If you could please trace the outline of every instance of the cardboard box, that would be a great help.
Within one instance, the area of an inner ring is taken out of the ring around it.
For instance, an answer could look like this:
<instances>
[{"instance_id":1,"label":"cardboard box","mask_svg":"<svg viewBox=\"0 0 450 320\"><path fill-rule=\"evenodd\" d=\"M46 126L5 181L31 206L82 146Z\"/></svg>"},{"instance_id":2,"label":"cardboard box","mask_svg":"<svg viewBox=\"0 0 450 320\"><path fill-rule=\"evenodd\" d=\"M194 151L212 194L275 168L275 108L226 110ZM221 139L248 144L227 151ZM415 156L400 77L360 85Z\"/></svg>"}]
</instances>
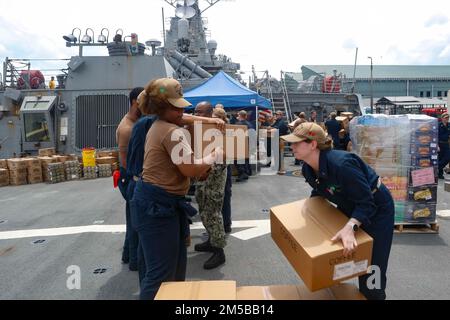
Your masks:
<instances>
[{"instance_id":1,"label":"cardboard box","mask_svg":"<svg viewBox=\"0 0 450 320\"><path fill-rule=\"evenodd\" d=\"M10 177L10 185L26 185L27 183L27 176L25 175L26 176Z\"/></svg>"},{"instance_id":2,"label":"cardboard box","mask_svg":"<svg viewBox=\"0 0 450 320\"><path fill-rule=\"evenodd\" d=\"M69 157L64 155L53 155L52 158L53 158L57 161L56 162L64 163L65 161L69 161Z\"/></svg>"},{"instance_id":3,"label":"cardboard box","mask_svg":"<svg viewBox=\"0 0 450 320\"><path fill-rule=\"evenodd\" d=\"M371 265L371 261L373 240L368 234L361 230L356 233L356 239L358 243L358 249L349 257L343 257L343 247L341 242L332 243L331 238L342 229L349 219L322 197L316 197L271 208L271 231L273 239L309 289L313 291L333 286L345 280L367 273L367 268Z\"/></svg>"},{"instance_id":4,"label":"cardboard box","mask_svg":"<svg viewBox=\"0 0 450 320\"><path fill-rule=\"evenodd\" d=\"M191 138L191 146L194 152L195 158L200 159L210 154L215 147L223 147L227 161L235 160L248 159L249 157L249 144L248 131L246 126L238 125L225 125L225 134L217 129L216 125L210 124L203 124L199 125L197 124L194 126L190 126L188 130Z\"/></svg>"},{"instance_id":5,"label":"cardboard box","mask_svg":"<svg viewBox=\"0 0 450 320\"><path fill-rule=\"evenodd\" d=\"M56 148L45 148L43 149L39 149L38 151L38 155L41 156L52 156L56 154L55 149Z\"/></svg>"},{"instance_id":6,"label":"cardboard box","mask_svg":"<svg viewBox=\"0 0 450 320\"><path fill-rule=\"evenodd\" d=\"M10 177L26 177L27 175L27 168L21 168L19 169L9 170L9 173Z\"/></svg>"},{"instance_id":7,"label":"cardboard box","mask_svg":"<svg viewBox=\"0 0 450 320\"><path fill-rule=\"evenodd\" d=\"M341 284L330 288L320 290L315 292L311 292L303 285L260 286L238 287L237 290L237 300L296 300L366 300L366 298L361 294L356 286L349 284Z\"/></svg>"},{"instance_id":8,"label":"cardboard box","mask_svg":"<svg viewBox=\"0 0 450 320\"><path fill-rule=\"evenodd\" d=\"M32 175L34 176L38 175L42 175L42 168L40 165L39 167L35 167L27 168L27 173L30 177Z\"/></svg>"},{"instance_id":9,"label":"cardboard box","mask_svg":"<svg viewBox=\"0 0 450 320\"><path fill-rule=\"evenodd\" d=\"M97 152L96 153L98 158L111 157L118 159L119 155L119 152L116 150L97 150Z\"/></svg>"},{"instance_id":10,"label":"cardboard box","mask_svg":"<svg viewBox=\"0 0 450 320\"><path fill-rule=\"evenodd\" d=\"M11 158L13 159L8 159L7 162L8 168L11 170L23 169L27 167L26 160L25 162L23 158Z\"/></svg>"},{"instance_id":11,"label":"cardboard box","mask_svg":"<svg viewBox=\"0 0 450 320\"><path fill-rule=\"evenodd\" d=\"M96 161L97 165L107 164L111 165L117 162L117 158L108 156L106 157L96 158Z\"/></svg>"},{"instance_id":12,"label":"cardboard box","mask_svg":"<svg viewBox=\"0 0 450 320\"><path fill-rule=\"evenodd\" d=\"M24 160L26 163L27 168L40 168L41 166L41 160L37 158L24 158Z\"/></svg>"},{"instance_id":13,"label":"cardboard box","mask_svg":"<svg viewBox=\"0 0 450 320\"><path fill-rule=\"evenodd\" d=\"M7 161L6 159L0 159L0 169L6 169L8 168Z\"/></svg>"},{"instance_id":14,"label":"cardboard box","mask_svg":"<svg viewBox=\"0 0 450 320\"><path fill-rule=\"evenodd\" d=\"M199 281L197 282L167 282L162 284L154 300L236 300L236 281Z\"/></svg>"},{"instance_id":15,"label":"cardboard box","mask_svg":"<svg viewBox=\"0 0 450 320\"><path fill-rule=\"evenodd\" d=\"M29 184L42 183L43 181L43 176L41 175L28 175L27 178L27 180Z\"/></svg>"}]
</instances>

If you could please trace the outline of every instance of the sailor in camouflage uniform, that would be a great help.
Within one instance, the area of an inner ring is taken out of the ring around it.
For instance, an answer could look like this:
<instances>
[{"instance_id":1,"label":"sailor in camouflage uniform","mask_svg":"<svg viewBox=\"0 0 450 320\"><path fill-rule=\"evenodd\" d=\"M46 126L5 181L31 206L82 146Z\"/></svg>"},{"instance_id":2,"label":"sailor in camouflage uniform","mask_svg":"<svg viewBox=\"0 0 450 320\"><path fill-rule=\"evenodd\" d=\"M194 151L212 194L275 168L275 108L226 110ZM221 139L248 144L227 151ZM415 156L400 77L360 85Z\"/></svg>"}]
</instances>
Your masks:
<instances>
[{"instance_id":1,"label":"sailor in camouflage uniform","mask_svg":"<svg viewBox=\"0 0 450 320\"><path fill-rule=\"evenodd\" d=\"M195 250L199 252L211 252L214 254L204 263L204 268L208 270L213 269L225 263L225 255L223 250L226 245L226 241L222 213L222 209L225 191L225 186L227 178L227 168L226 164L217 164L212 167L206 180L200 181L196 184L196 191L195 196L199 207L199 211L202 222L206 229L209 237L207 241L195 246ZM208 102L202 102L197 105L195 111L195 116L212 117L213 113L213 106Z\"/></svg>"}]
</instances>

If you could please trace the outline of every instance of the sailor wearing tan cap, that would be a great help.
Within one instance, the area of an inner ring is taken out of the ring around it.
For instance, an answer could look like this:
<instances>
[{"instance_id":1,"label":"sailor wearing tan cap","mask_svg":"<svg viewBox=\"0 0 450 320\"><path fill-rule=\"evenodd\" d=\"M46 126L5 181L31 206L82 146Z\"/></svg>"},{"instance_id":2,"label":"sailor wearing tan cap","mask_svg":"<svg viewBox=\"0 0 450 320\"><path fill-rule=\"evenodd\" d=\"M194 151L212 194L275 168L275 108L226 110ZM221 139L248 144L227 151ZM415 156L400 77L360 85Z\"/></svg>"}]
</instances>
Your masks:
<instances>
[{"instance_id":1,"label":"sailor wearing tan cap","mask_svg":"<svg viewBox=\"0 0 450 320\"><path fill-rule=\"evenodd\" d=\"M372 264L379 267L381 274L381 287L373 289L369 289L367 282L370 275L364 275L359 278L359 289L369 299L385 299L386 273L392 241L394 224L394 203L390 192L381 182L374 170L363 162L356 154L338 150L332 150L332 141L321 127L314 123L303 123L291 134L280 138L290 143L296 159L305 161L301 172L313 189L311 196L321 196L336 204L340 210L348 216L349 222L330 240L335 241L342 241L344 248L344 255L348 256L357 248L357 244L354 233L360 227L374 238L372 260Z\"/></svg>"},{"instance_id":2,"label":"sailor wearing tan cap","mask_svg":"<svg viewBox=\"0 0 450 320\"><path fill-rule=\"evenodd\" d=\"M204 175L215 162L222 161L223 157L223 150L219 148L196 164L188 139L181 128L183 124L183 110L191 104L183 98L183 92L180 83L173 79L164 78L151 81L145 88L138 98L139 107L143 114L154 114L158 117L147 134L143 167L142 179L137 181L133 197L130 203L132 223L138 232L146 267L145 275L141 282L140 299L153 299L163 281L185 281L187 254L185 240L189 233L188 218L198 213L187 201L186 197L190 184L190 177L199 177Z\"/></svg>"}]
</instances>

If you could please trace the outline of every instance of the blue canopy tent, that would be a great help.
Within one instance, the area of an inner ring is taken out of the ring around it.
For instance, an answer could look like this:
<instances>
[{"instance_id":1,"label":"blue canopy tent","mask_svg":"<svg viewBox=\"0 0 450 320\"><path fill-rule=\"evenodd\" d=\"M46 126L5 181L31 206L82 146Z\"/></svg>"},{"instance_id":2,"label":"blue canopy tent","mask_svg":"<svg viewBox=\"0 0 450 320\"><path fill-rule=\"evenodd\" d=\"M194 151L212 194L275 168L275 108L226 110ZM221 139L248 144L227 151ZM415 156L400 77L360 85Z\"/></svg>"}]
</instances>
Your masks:
<instances>
[{"instance_id":1,"label":"blue canopy tent","mask_svg":"<svg viewBox=\"0 0 450 320\"><path fill-rule=\"evenodd\" d=\"M201 85L184 93L184 97L194 106L200 102L204 101L208 101L215 105L221 103L227 111L231 109L247 109L254 108L267 109L271 108L271 102L267 99L259 95L255 92L249 89L221 70L220 72Z\"/></svg>"}]
</instances>

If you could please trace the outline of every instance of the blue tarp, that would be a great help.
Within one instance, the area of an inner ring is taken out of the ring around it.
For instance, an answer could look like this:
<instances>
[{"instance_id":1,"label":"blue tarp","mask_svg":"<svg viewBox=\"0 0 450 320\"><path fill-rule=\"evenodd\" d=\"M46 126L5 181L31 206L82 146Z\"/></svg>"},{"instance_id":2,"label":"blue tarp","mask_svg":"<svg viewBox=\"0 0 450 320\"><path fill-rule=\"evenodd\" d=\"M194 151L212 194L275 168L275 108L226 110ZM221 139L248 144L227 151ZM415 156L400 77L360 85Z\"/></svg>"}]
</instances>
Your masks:
<instances>
[{"instance_id":1,"label":"blue tarp","mask_svg":"<svg viewBox=\"0 0 450 320\"><path fill-rule=\"evenodd\" d=\"M184 93L184 98L190 102L194 106L203 101L209 101L213 106L220 103L227 109L245 109L258 106L259 108L266 109L271 108L271 104L269 100L259 95L255 92L249 89L222 71L220 72L203 84Z\"/></svg>"}]
</instances>

